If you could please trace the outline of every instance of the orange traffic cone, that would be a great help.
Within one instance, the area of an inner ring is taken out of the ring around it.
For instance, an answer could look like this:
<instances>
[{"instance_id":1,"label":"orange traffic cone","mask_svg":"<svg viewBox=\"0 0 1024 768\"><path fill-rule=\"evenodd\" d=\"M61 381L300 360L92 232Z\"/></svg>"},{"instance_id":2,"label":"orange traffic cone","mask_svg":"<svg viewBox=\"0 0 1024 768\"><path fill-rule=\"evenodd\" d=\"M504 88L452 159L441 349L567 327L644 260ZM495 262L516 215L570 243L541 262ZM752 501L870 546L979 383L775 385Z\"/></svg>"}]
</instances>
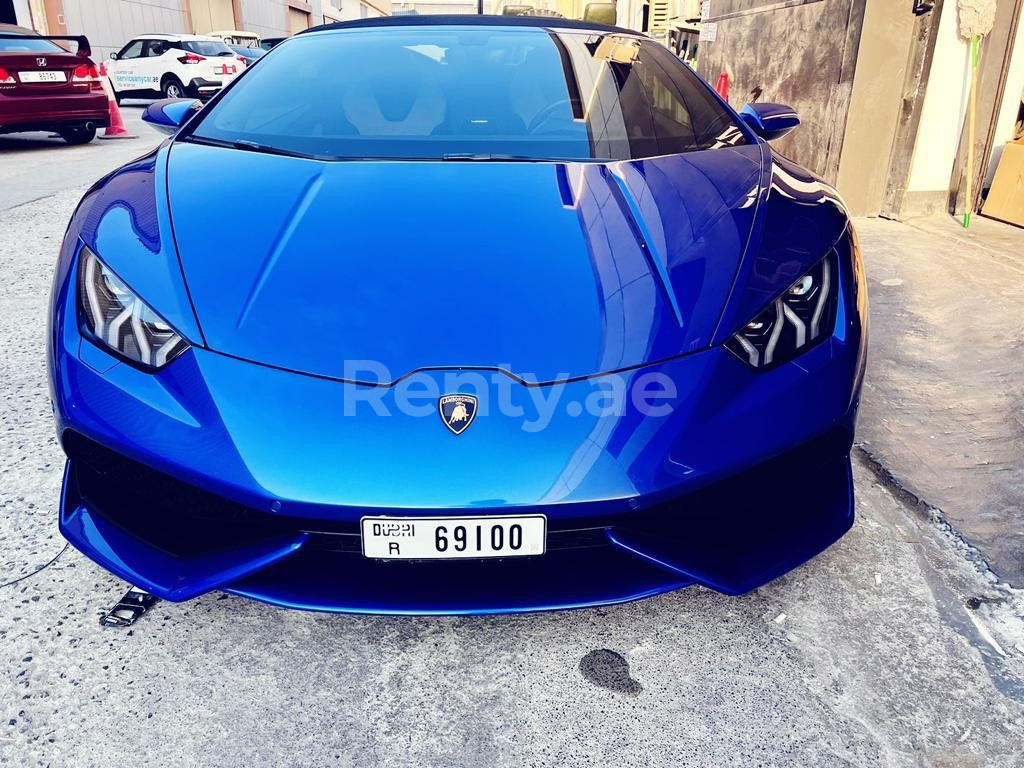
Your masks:
<instances>
[{"instance_id":1,"label":"orange traffic cone","mask_svg":"<svg viewBox=\"0 0 1024 768\"><path fill-rule=\"evenodd\" d=\"M100 139L129 138L136 138L127 129L122 118L106 73L105 63L101 62L99 68L100 79L104 90L108 98L109 124L104 133L99 136Z\"/></svg>"}]
</instances>

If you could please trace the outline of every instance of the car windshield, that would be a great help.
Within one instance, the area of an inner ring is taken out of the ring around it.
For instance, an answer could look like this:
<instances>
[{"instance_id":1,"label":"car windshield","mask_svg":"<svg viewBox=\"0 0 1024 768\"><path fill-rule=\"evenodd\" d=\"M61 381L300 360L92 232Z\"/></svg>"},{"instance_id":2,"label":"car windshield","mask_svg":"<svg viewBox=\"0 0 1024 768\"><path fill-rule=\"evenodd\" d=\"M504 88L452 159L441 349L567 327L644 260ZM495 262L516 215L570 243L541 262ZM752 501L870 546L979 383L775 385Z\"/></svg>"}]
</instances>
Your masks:
<instances>
[{"instance_id":1,"label":"car windshield","mask_svg":"<svg viewBox=\"0 0 1024 768\"><path fill-rule=\"evenodd\" d=\"M477 27L469 25L336 30L290 38L267 54L261 64L221 97L183 139L241 146L326 159L475 159L558 160L625 159L672 154L745 143L741 128L693 73L660 45L631 35L524 28Z\"/></svg>"},{"instance_id":2,"label":"car windshield","mask_svg":"<svg viewBox=\"0 0 1024 768\"><path fill-rule=\"evenodd\" d=\"M66 51L48 40L35 39L31 38L5 39L0 38L0 52L41 52L54 53L56 52L65 53Z\"/></svg>"},{"instance_id":3,"label":"car windshield","mask_svg":"<svg viewBox=\"0 0 1024 768\"><path fill-rule=\"evenodd\" d=\"M183 49L203 56L211 56L234 55L232 51L227 44L221 41L185 41L180 44Z\"/></svg>"}]
</instances>

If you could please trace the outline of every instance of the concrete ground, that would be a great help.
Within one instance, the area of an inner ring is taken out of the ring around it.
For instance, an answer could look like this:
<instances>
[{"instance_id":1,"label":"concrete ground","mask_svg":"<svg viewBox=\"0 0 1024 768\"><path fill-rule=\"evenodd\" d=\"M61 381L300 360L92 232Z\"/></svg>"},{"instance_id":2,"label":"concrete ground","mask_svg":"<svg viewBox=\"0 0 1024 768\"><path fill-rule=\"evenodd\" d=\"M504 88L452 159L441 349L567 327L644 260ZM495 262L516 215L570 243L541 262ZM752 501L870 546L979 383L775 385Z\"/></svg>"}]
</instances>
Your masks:
<instances>
[{"instance_id":1,"label":"concrete ground","mask_svg":"<svg viewBox=\"0 0 1024 768\"><path fill-rule=\"evenodd\" d=\"M0 139L0 452L0 766L154 765L473 766L1024 766L1024 595L1008 587L985 564L990 557L966 543L949 510L935 511L930 476L908 491L916 464L941 460L937 449L880 437L914 427L908 412L930 398L901 392L912 383L885 373L891 356L906 350L875 344L860 427L866 448L855 459L858 520L851 533L814 561L751 595L730 599L697 587L623 606L551 614L477 618L348 617L296 612L213 593L186 604L160 603L130 631L101 629L96 618L124 591L124 584L65 546L56 529L55 508L63 459L52 430L45 380L45 312L52 269L65 224L87 182L156 142L153 134L132 142L70 149L38 145L13 151ZM915 288L918 273L891 243L934 237L928 232L884 222L860 223L871 282L875 340L886 326L901 331L899 313L918 299L894 290ZM13 179L29 179L35 190L22 201Z\"/></svg>"},{"instance_id":2,"label":"concrete ground","mask_svg":"<svg viewBox=\"0 0 1024 768\"><path fill-rule=\"evenodd\" d=\"M882 220L863 221L859 226L868 260L872 325L871 354L858 435L865 451L883 464L905 488L930 505L980 549L995 571L1016 587L1024 587L1024 261L1024 230L977 216L967 231L950 217L910 221L909 226Z\"/></svg>"}]
</instances>

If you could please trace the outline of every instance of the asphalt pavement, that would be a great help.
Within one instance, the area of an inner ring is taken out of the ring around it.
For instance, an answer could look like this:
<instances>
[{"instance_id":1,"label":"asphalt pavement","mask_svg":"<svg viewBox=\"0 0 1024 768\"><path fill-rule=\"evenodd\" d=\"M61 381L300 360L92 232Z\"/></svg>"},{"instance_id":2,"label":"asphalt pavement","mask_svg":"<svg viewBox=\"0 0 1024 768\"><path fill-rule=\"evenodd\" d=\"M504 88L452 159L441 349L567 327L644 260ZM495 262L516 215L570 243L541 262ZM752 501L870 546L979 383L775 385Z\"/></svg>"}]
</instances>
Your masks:
<instances>
[{"instance_id":1,"label":"asphalt pavement","mask_svg":"<svg viewBox=\"0 0 1024 768\"><path fill-rule=\"evenodd\" d=\"M732 599L697 587L622 606L510 617L444 618L338 616L290 611L215 593L184 604L160 603L131 630L103 629L97 617L122 594L126 585L65 546L56 528L56 505L63 459L53 433L45 376L46 305L54 261L69 215L90 181L153 146L160 138L138 125L139 140L67 148L45 139L0 139L0 766L234 766L239 765L388 766L1024 766L1024 595L1006 585L985 554L929 499L928 483L909 490L903 469L934 454L900 442L878 448L881 420L893 419L892 395L872 372L889 366L886 347L874 343L861 427L866 444L854 460L858 520L848 536L812 562L752 594ZM932 235L905 225L863 221L861 229L873 292L873 331L898 326L899 300L884 296L877 280L907 279L908 270L893 275L876 255L891 238Z\"/></svg>"},{"instance_id":2,"label":"asphalt pavement","mask_svg":"<svg viewBox=\"0 0 1024 768\"><path fill-rule=\"evenodd\" d=\"M141 121L141 114L146 102L131 99L120 109L126 127L135 138L97 139L86 145L71 146L58 136L43 132L0 135L0 211L37 201L42 203L57 192L82 186L83 180L95 181L106 173L133 159L159 143L163 136Z\"/></svg>"}]
</instances>

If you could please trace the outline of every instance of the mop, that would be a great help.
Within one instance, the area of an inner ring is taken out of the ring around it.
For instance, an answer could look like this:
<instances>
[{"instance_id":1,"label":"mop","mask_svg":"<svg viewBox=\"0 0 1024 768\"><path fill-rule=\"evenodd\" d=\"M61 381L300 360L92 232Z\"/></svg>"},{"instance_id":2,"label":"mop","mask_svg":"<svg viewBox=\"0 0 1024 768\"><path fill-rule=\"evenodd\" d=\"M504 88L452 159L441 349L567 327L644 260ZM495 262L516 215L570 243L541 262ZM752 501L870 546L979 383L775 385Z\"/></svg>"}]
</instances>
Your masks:
<instances>
[{"instance_id":1,"label":"mop","mask_svg":"<svg viewBox=\"0 0 1024 768\"><path fill-rule=\"evenodd\" d=\"M976 105L980 39L992 30L995 16L996 0L958 0L959 29L961 37L970 40L971 72L971 79L969 101L968 134L969 139L968 148L965 203L966 207L963 222L964 228L969 228L973 201Z\"/></svg>"}]
</instances>

